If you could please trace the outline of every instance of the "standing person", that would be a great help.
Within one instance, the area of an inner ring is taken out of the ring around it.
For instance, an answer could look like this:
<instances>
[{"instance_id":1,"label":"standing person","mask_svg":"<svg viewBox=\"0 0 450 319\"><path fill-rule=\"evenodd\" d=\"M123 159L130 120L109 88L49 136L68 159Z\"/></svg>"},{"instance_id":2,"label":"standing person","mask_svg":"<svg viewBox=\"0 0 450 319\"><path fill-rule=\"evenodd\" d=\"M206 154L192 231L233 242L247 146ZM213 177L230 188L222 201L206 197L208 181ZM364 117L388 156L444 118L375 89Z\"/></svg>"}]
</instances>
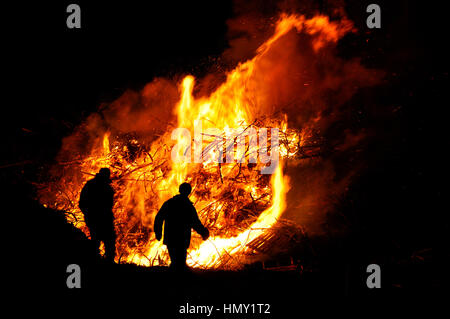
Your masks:
<instances>
[{"instance_id":1,"label":"standing person","mask_svg":"<svg viewBox=\"0 0 450 319\"><path fill-rule=\"evenodd\" d=\"M80 197L79 206L84 215L86 224L90 231L91 239L94 243L97 250L99 249L101 240L103 241L105 249L105 258L108 260L113 262L115 257L115 246L116 236L114 228L114 216L112 210L114 202L114 191L111 186L110 171L108 168L101 168L94 178L88 181L82 189Z\"/></svg>"},{"instance_id":2,"label":"standing person","mask_svg":"<svg viewBox=\"0 0 450 319\"><path fill-rule=\"evenodd\" d=\"M193 229L202 236L205 241L209 236L209 232L207 228L203 226L199 218L196 210L193 204L188 197L192 189L190 183L184 183L179 186L179 194L166 201L162 206L155 218L154 225L154 229L157 241L162 238L162 227L164 222L164 243L167 247L171 261L171 267L176 270L183 270L186 266L187 249L189 248L191 236L191 229Z\"/></svg>"}]
</instances>

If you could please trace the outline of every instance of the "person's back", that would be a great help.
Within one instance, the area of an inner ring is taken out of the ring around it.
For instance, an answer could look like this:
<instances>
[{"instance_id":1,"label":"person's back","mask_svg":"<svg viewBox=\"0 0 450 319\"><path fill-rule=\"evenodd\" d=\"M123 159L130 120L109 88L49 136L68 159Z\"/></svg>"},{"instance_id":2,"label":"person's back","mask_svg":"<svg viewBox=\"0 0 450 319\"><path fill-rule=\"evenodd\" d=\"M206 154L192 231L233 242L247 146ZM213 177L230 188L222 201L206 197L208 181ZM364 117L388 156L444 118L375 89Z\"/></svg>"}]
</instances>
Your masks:
<instances>
[{"instance_id":1,"label":"person's back","mask_svg":"<svg viewBox=\"0 0 450 319\"><path fill-rule=\"evenodd\" d=\"M162 238L162 225L164 221L164 239L163 243L167 246L171 260L171 264L181 268L185 266L186 258L186 252L190 244L191 234L191 229L193 229L202 236L205 241L209 237L209 231L202 224L198 217L197 213L194 206L188 197L191 190L190 184L184 183L180 187L180 194L173 197L164 203L158 213L155 219L154 229L157 241Z\"/></svg>"},{"instance_id":2,"label":"person's back","mask_svg":"<svg viewBox=\"0 0 450 319\"><path fill-rule=\"evenodd\" d=\"M181 195L177 195L169 199L165 204L167 209L164 220L165 224L164 229L164 245L183 243L188 249L190 241L192 228L196 229L202 232L203 228L198 218L197 213L192 203L188 198Z\"/></svg>"},{"instance_id":3,"label":"person's back","mask_svg":"<svg viewBox=\"0 0 450 319\"><path fill-rule=\"evenodd\" d=\"M98 178L95 178L88 181L84 187L80 196L80 207L85 216L86 222L87 224L91 224L93 226L97 223L109 217L111 210L112 211L114 192L109 184L105 182Z\"/></svg>"}]
</instances>

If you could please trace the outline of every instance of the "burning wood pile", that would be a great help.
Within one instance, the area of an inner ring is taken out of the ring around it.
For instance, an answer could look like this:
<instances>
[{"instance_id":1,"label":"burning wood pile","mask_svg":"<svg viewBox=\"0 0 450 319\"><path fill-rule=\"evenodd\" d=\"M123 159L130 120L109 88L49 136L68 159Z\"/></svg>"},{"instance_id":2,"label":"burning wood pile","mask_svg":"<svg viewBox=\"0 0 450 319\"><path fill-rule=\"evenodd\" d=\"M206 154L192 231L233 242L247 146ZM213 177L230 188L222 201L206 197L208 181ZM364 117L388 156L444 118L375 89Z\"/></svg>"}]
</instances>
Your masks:
<instances>
[{"instance_id":1,"label":"burning wood pile","mask_svg":"<svg viewBox=\"0 0 450 319\"><path fill-rule=\"evenodd\" d=\"M112 170L113 186L116 192L114 210L117 239L117 263L133 263L146 266L164 265L168 264L168 254L164 246L156 240L152 227L154 218L162 203L177 193L178 186L187 180L193 187L192 200L204 225L210 230L211 236L205 243L194 235L188 255L188 264L193 267L237 269L261 255L267 254L271 242L288 243L294 236L281 236L280 219L286 206L285 197L289 187L289 178L283 174L283 166L287 161L300 166L303 160L320 156L323 141L319 131L314 127L321 114L297 128L288 128L288 116L281 111L266 113L264 86L259 85L269 57L280 44L280 39L290 32L305 33L311 37L313 51L319 51L326 44L335 42L353 27L348 21L330 22L327 17L319 16L309 19L299 15L282 15L276 24L274 34L258 48L255 57L243 63L227 74L226 80L207 96L200 97L194 96L194 77L186 76L180 84L178 104L172 106L176 121L168 124L163 134L149 138L133 132L125 132L103 125L84 124L73 134L84 135L89 145L67 145L59 162L52 170L48 181L40 191L41 203L66 212L67 220L88 235L90 235L78 206L79 195L82 187L101 167L108 167ZM292 234L299 233L292 224L288 227Z\"/></svg>"},{"instance_id":2,"label":"burning wood pile","mask_svg":"<svg viewBox=\"0 0 450 319\"><path fill-rule=\"evenodd\" d=\"M134 262L146 265L164 265L168 263L168 253L155 239L152 230L153 219L161 204L166 198L159 199L169 186L165 184L170 173L170 161L172 145L163 143L149 148L128 136L116 136L113 141L110 133L105 133L101 147L95 148L92 154L81 161L61 163L61 183L52 183L50 193L57 194L59 209L67 212L67 219L88 234L88 230L78 206L80 187L97 172L100 167L109 167L113 173L113 184L116 194L115 216L117 233L118 262ZM211 268L233 268L244 265L249 256L258 251L258 247L253 247L260 235L266 233L276 222L279 215L271 217L274 194L273 189L274 183L281 182L280 168L274 176L260 173L261 163L252 164L248 161L251 154L261 151L260 147L252 150L247 146L242 162L230 163L210 163L206 165L199 164L185 176L194 187L191 198L198 209L200 218L213 236L206 244L216 251L217 259L201 264L192 257L196 251L190 251L192 266ZM282 158L298 158L317 155L320 148L313 143L304 147L298 131L285 129L280 132L279 145ZM236 140L227 143L225 136L209 136L211 143L207 138L202 154L219 149L228 149ZM215 245L216 239L239 238L233 245L222 248ZM139 206L134 206L140 199L142 195L144 199L143 216L139 214ZM152 242L157 253L148 258L148 242ZM259 219L263 213L269 219L269 227ZM201 246L200 238L194 237L193 246ZM242 254L241 258L234 257L234 250L240 250ZM268 139L267 148L272 150L271 139ZM252 126L245 126L244 130Z\"/></svg>"}]
</instances>

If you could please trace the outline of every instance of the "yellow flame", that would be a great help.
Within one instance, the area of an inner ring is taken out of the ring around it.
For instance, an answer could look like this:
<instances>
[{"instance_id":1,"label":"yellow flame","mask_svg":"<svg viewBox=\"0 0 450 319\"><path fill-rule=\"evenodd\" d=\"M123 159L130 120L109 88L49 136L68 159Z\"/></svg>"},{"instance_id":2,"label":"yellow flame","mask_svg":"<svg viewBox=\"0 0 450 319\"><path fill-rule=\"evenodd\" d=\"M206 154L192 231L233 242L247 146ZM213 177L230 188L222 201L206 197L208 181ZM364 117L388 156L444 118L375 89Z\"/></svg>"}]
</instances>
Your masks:
<instances>
[{"instance_id":1,"label":"yellow flame","mask_svg":"<svg viewBox=\"0 0 450 319\"><path fill-rule=\"evenodd\" d=\"M106 132L104 135L103 140L103 149L104 155L108 155L110 152L109 140L110 132Z\"/></svg>"},{"instance_id":2,"label":"yellow flame","mask_svg":"<svg viewBox=\"0 0 450 319\"><path fill-rule=\"evenodd\" d=\"M235 254L245 252L246 248L246 244L262 235L276 223L278 218L280 217L286 206L285 199L285 194L289 187L288 177L283 177L282 166L280 162L272 177L271 182L272 188L274 193L272 205L259 216L255 222L237 236L229 238L218 237L213 237L202 243L198 249L190 251L187 263L193 267L203 267L207 268L215 264L221 256L227 256Z\"/></svg>"}]
</instances>

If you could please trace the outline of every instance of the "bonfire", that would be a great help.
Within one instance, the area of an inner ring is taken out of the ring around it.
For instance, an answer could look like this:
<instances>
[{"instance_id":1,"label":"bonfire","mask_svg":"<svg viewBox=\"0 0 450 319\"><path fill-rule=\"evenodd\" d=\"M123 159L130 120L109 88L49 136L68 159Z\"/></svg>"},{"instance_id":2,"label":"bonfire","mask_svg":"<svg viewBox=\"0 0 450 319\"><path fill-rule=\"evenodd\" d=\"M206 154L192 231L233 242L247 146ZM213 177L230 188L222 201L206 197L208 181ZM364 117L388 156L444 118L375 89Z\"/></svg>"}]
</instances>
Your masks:
<instances>
[{"instance_id":1,"label":"bonfire","mask_svg":"<svg viewBox=\"0 0 450 319\"><path fill-rule=\"evenodd\" d=\"M79 134L83 130L96 131L95 137L89 136L88 145L73 145L69 157L67 152L52 170L50 180L40 192L40 200L45 205L65 212L67 220L89 236L78 202L82 186L102 167L109 167L112 172L115 201L114 212L117 237L117 263L133 263L144 266L168 265L168 253L162 243L156 240L152 227L155 216L162 204L176 193L182 182L188 182L194 187L190 198L197 210L202 223L210 230L211 237L204 242L194 234L188 254L188 266L202 268L237 269L257 259L261 252L256 244L273 237L274 232L283 222L283 213L286 207L286 194L290 189L289 176L284 173L285 164L291 161L300 166L303 160L320 156L322 139L315 125L320 116L293 128L288 127L289 117L282 111L269 111L260 105L265 103L266 93L259 83L272 74L263 74L267 69L268 57L286 41L282 41L287 34L306 35L311 39L311 47L318 55L324 46L338 41L343 35L352 30L352 24L346 19L332 23L328 17L320 15L308 18L302 15L282 14L275 25L273 33L257 50L253 58L239 64L226 74L225 80L206 96L195 96L196 79L188 74L178 83L179 91L178 102L171 106L174 120L165 124L167 129L161 134L144 138L139 134L132 134L102 125L85 127L73 134Z\"/></svg>"}]
</instances>

